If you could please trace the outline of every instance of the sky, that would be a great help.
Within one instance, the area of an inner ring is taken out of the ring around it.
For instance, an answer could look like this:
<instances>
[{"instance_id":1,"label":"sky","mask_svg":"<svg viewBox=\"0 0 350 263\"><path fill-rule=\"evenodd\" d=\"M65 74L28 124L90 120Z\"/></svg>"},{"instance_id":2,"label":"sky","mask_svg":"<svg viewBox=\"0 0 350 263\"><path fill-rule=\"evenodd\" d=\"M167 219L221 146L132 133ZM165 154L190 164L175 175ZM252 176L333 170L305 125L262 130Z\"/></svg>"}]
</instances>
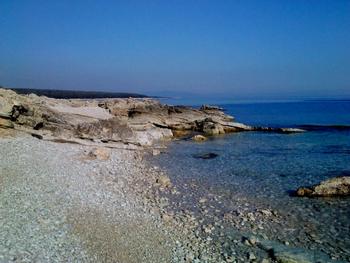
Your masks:
<instances>
[{"instance_id":1,"label":"sky","mask_svg":"<svg viewBox=\"0 0 350 263\"><path fill-rule=\"evenodd\" d=\"M70 1L0 0L0 85L17 88L31 88L136 92L151 95L175 95L251 99L340 98L350 98L350 0L289 0L241 0L216 0L154 1L150 0L100 1L80 0Z\"/></svg>"}]
</instances>

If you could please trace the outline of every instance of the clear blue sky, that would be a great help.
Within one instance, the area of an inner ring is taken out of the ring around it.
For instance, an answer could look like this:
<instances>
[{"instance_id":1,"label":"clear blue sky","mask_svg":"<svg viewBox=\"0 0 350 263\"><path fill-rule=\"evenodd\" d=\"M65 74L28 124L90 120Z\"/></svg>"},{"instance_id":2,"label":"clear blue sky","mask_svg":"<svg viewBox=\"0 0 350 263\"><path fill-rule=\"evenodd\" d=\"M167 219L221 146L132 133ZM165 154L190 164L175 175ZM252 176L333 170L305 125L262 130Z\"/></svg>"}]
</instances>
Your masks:
<instances>
[{"instance_id":1,"label":"clear blue sky","mask_svg":"<svg viewBox=\"0 0 350 263\"><path fill-rule=\"evenodd\" d=\"M0 84L8 87L121 91L130 91L156 95L184 93L239 98L255 98L336 97L350 97L350 1L324 0L280 0L276 1L262 0L242 0L154 1L150 0L138 1L63 1L0 0Z\"/></svg>"}]
</instances>

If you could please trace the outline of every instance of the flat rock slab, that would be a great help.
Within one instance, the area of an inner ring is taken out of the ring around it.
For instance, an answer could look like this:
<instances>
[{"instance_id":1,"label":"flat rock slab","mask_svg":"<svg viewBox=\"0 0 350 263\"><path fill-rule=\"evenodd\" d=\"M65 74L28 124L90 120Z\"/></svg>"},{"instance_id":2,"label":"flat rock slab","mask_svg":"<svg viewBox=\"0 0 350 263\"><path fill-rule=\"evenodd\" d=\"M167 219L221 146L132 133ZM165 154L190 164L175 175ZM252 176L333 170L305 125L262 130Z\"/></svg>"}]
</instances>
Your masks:
<instances>
[{"instance_id":1,"label":"flat rock slab","mask_svg":"<svg viewBox=\"0 0 350 263\"><path fill-rule=\"evenodd\" d=\"M78 107L74 107L67 105L56 105L49 107L53 110L63 113L71 114L80 115L97 119L105 120L109 119L113 117L107 110L99 107L85 106Z\"/></svg>"}]
</instances>

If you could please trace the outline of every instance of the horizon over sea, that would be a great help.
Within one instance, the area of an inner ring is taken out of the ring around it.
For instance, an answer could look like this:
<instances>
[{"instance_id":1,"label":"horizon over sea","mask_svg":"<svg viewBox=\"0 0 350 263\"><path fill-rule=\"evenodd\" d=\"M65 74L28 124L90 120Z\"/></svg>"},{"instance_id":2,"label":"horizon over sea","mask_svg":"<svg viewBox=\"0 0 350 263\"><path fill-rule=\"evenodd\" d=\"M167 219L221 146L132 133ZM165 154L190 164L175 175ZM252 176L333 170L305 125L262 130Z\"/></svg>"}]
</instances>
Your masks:
<instances>
[{"instance_id":1,"label":"horizon over sea","mask_svg":"<svg viewBox=\"0 0 350 263\"><path fill-rule=\"evenodd\" d=\"M298 198L291 194L300 186L310 186L330 177L341 176L350 176L350 101L321 100L323 101L306 101L254 103L216 104L225 109L226 113L235 117L237 121L250 125L278 127L306 127L308 132L293 134L284 134L257 132L243 132L214 137L203 143L198 143L188 140L181 140L170 143L167 151L159 156L153 158L152 162L166 171L175 185L182 189L182 200L178 209L196 210L194 202L203 196L220 196L220 202L214 201L210 205L220 212L237 211L237 203L232 204L233 200L244 200L252 206L268 207L285 216L285 228L294 229L293 235L273 231L275 226L270 225L271 233L267 234L271 239L285 240L297 246L321 250L333 255L346 254L342 259L350 260L350 197L338 198ZM317 243L298 240L302 236L314 235L322 242ZM218 157L211 159L199 159L194 157L206 153L213 153ZM198 185L195 192L187 188L192 184Z\"/></svg>"}]
</instances>

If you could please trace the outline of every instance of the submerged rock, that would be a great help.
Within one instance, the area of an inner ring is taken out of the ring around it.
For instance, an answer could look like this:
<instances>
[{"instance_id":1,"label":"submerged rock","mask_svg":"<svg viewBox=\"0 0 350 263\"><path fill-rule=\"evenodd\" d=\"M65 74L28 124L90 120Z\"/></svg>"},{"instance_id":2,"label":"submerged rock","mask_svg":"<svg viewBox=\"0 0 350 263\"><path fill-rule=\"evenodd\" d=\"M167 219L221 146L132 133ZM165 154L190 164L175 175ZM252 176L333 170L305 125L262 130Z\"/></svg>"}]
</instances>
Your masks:
<instances>
[{"instance_id":1,"label":"submerged rock","mask_svg":"<svg viewBox=\"0 0 350 263\"><path fill-rule=\"evenodd\" d=\"M201 154L196 154L192 155L194 158L199 159L213 159L219 156L218 154L214 153L199 153Z\"/></svg>"},{"instance_id":2,"label":"submerged rock","mask_svg":"<svg viewBox=\"0 0 350 263\"><path fill-rule=\"evenodd\" d=\"M345 196L350 195L350 176L340 176L342 177L337 177L325 180L318 184L311 187L302 187L298 189L297 188L296 195L299 196L321 197L337 196Z\"/></svg>"},{"instance_id":3,"label":"submerged rock","mask_svg":"<svg viewBox=\"0 0 350 263\"><path fill-rule=\"evenodd\" d=\"M196 135L191 138L193 141L202 142L207 140L207 137L206 137L202 135Z\"/></svg>"},{"instance_id":4,"label":"submerged rock","mask_svg":"<svg viewBox=\"0 0 350 263\"><path fill-rule=\"evenodd\" d=\"M264 250L270 254L273 259L280 263L310 263L321 262L327 263L336 262L340 263L340 261L336 261L331 259L328 255L322 252L314 250L308 250L301 248L296 248L281 244L281 243L268 240L262 240L257 243L258 247Z\"/></svg>"},{"instance_id":5,"label":"submerged rock","mask_svg":"<svg viewBox=\"0 0 350 263\"><path fill-rule=\"evenodd\" d=\"M156 183L160 185L160 187L167 188L171 187L171 182L170 178L166 175L161 175L156 179Z\"/></svg>"}]
</instances>

